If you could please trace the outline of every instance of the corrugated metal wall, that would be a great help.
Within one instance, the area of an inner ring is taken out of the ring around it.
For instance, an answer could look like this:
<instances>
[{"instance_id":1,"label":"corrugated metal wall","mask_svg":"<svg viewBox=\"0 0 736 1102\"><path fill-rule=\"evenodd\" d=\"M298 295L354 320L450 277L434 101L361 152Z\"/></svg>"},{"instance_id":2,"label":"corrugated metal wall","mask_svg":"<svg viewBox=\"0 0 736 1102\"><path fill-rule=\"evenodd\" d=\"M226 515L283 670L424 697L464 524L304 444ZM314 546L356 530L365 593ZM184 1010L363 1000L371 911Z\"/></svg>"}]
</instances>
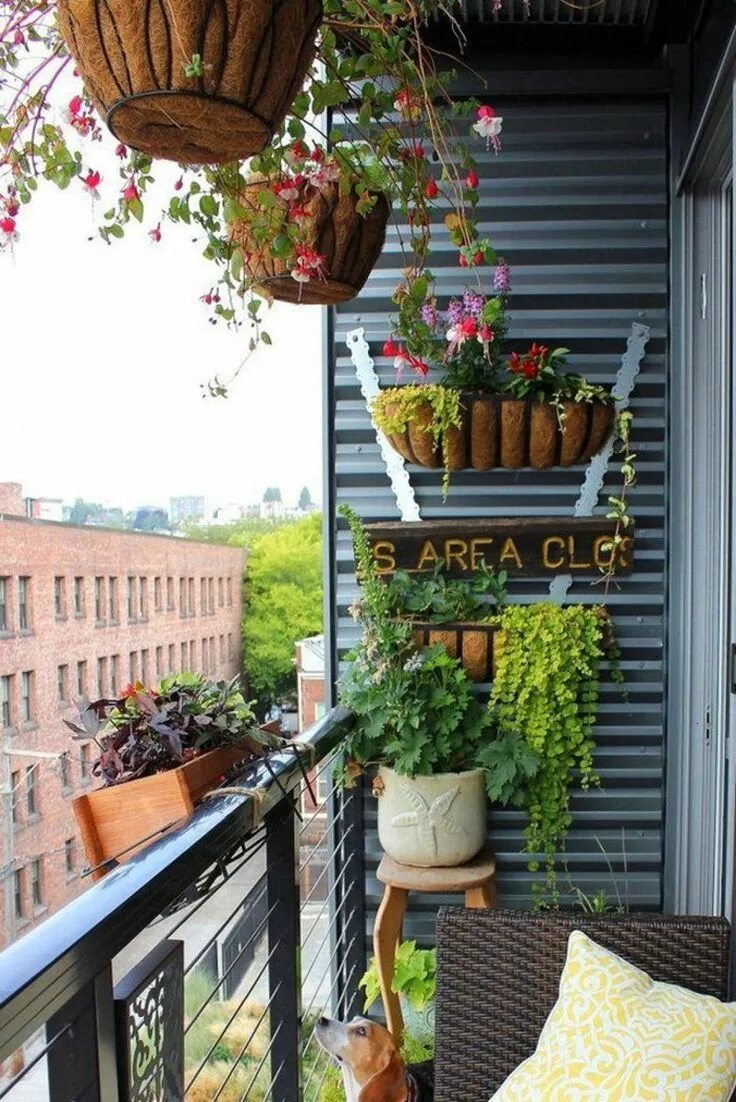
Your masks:
<instances>
[{"instance_id":1,"label":"corrugated metal wall","mask_svg":"<svg viewBox=\"0 0 736 1102\"><path fill-rule=\"evenodd\" d=\"M667 189L664 103L656 102L545 101L495 105L505 116L502 154L483 156L480 224L513 266L510 338L519 346L533 338L570 347L572 367L601 383L613 382L633 320L651 325L652 335L634 395L639 480L631 502L638 522L635 574L609 595L621 639L628 700L614 686L604 686L597 740L602 789L575 796L575 822L569 836L568 859L571 881L587 892L603 886L614 896L608 862L613 866L620 889L634 907L660 905L663 754L663 623L665 536L665 411L667 303ZM334 318L334 442L335 500L350 502L366 520L397 519L397 511L345 343L345 334L356 325L364 328L383 383L392 383L393 369L379 354L389 330L390 294L402 262L395 235L390 235L382 260L360 299L344 306ZM585 470L464 473L454 475L448 503L441 503L437 473L413 467L410 474L424 517L571 515ZM497 854L502 904L514 907L530 904L530 880L522 850L523 816L512 811L492 811L488 828ZM355 626L345 611L356 593L348 535L341 529L337 538L338 657L356 640ZM442 296L463 291L463 273L440 226L432 263ZM372 913L381 895L374 875L380 852L375 833L375 805L366 798L367 895ZM429 937L436 900L415 900L408 932ZM529 601L546 597L548 582L528 580L513 582L512 600ZM570 598L591 603L601 598L599 590L577 581ZM609 475L608 490L615 490L616 479Z\"/></svg>"}]
</instances>

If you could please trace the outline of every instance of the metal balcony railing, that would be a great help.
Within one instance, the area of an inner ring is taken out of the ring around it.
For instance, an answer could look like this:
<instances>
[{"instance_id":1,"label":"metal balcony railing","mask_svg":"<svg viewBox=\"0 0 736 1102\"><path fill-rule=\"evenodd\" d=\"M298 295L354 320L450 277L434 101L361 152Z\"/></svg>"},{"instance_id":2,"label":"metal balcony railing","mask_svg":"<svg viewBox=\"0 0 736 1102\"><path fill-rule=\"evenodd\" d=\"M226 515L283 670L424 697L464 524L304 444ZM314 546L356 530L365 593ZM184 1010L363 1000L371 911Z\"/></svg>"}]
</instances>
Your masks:
<instances>
[{"instance_id":1,"label":"metal balcony railing","mask_svg":"<svg viewBox=\"0 0 736 1102\"><path fill-rule=\"evenodd\" d=\"M292 749L282 750L237 779L236 792L207 800L189 820L116 869L39 927L0 954L0 1102L39 1102L319 1102L334 1071L314 1040L314 1025L322 1013L351 1017L357 1010L357 982L364 969L364 895L360 798L335 786L333 772L351 717L337 708L300 737L302 770Z\"/></svg>"}]
</instances>

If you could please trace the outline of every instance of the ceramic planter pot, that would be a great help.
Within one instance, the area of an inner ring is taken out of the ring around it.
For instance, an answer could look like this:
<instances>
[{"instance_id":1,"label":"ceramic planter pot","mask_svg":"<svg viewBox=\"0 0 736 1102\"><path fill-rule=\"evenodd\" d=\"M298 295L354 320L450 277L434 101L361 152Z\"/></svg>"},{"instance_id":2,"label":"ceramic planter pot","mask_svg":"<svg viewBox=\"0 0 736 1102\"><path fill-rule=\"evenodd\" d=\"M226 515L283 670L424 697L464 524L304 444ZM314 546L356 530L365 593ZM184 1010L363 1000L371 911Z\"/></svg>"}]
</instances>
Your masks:
<instances>
[{"instance_id":1,"label":"ceramic planter pot","mask_svg":"<svg viewBox=\"0 0 736 1102\"><path fill-rule=\"evenodd\" d=\"M413 621L414 630L413 637L417 646L424 647L441 643L452 657L460 659L463 669L474 682L491 682L495 671L495 660L498 643L499 629L494 625L475 622L456 622L434 623L419 621Z\"/></svg>"},{"instance_id":2,"label":"ceramic planter pot","mask_svg":"<svg viewBox=\"0 0 736 1102\"><path fill-rule=\"evenodd\" d=\"M486 800L483 769L454 773L408 777L382 765L378 774L382 791L378 798L378 832L381 846L390 857L403 864L425 867L453 867L465 863L479 852L486 840Z\"/></svg>"},{"instance_id":3,"label":"ceramic planter pot","mask_svg":"<svg viewBox=\"0 0 736 1102\"><path fill-rule=\"evenodd\" d=\"M158 833L189 815L205 793L216 787L220 777L235 765L252 758L257 745L246 739L242 743L212 750L176 768L117 785L103 787L78 796L71 802L87 860L93 868L113 858L122 863L156 839ZM92 875L93 880L99 879L109 870L97 869Z\"/></svg>"},{"instance_id":4,"label":"ceramic planter pot","mask_svg":"<svg viewBox=\"0 0 736 1102\"><path fill-rule=\"evenodd\" d=\"M233 228L233 235L243 248L245 270L269 296L277 300L306 305L333 305L354 298L363 287L379 258L384 242L390 207L385 196L380 195L373 209L365 216L356 210L357 198L356 194L340 195L338 183L334 182L315 188L310 187L300 202L306 213L304 223L307 229L306 245L324 258L324 279L315 274L307 283L295 281L291 275L291 265L272 255L268 243L261 245L254 241L247 223L237 223ZM262 181L252 183L239 198L244 207L255 207L257 193L267 186Z\"/></svg>"},{"instance_id":5,"label":"ceramic planter pot","mask_svg":"<svg viewBox=\"0 0 736 1102\"><path fill-rule=\"evenodd\" d=\"M315 41L322 17L322 0L147 0L58 0L59 27L93 101L113 134L124 144L153 156L190 164L229 163L257 154L267 145L302 87L315 54ZM198 55L201 61L197 75L188 76L185 70Z\"/></svg>"},{"instance_id":6,"label":"ceramic planter pot","mask_svg":"<svg viewBox=\"0 0 736 1102\"><path fill-rule=\"evenodd\" d=\"M404 995L400 994L399 998L405 1030L407 1034L423 1043L430 1045L434 1042L435 1034L435 999L430 1000L421 1010L417 1010Z\"/></svg>"},{"instance_id":7,"label":"ceramic planter pot","mask_svg":"<svg viewBox=\"0 0 736 1102\"><path fill-rule=\"evenodd\" d=\"M450 429L447 440L448 470L472 469L484 471L499 467L543 469L554 467L566 467L587 462L606 442L613 428L615 413L614 405L599 400L578 402L567 400L562 402L565 415L561 429L556 410L551 404L530 398L518 399L504 395L489 395L462 392L462 427ZM388 434L389 443L409 462L430 468L444 467L444 459L431 434L432 410L428 402L419 406L416 416L405 432Z\"/></svg>"}]
</instances>

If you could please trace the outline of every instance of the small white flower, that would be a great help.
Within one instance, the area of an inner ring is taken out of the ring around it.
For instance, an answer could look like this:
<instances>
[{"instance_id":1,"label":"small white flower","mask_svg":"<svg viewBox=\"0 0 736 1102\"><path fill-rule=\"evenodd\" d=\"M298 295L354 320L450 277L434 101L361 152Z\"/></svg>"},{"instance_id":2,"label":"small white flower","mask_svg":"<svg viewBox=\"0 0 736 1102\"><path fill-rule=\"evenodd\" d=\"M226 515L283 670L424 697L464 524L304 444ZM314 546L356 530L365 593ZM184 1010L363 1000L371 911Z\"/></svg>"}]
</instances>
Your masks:
<instances>
[{"instance_id":1,"label":"small white flower","mask_svg":"<svg viewBox=\"0 0 736 1102\"><path fill-rule=\"evenodd\" d=\"M495 117L485 117L481 118L473 125L472 129L480 136L487 139L491 139L500 135L502 129L503 117L493 116Z\"/></svg>"}]
</instances>

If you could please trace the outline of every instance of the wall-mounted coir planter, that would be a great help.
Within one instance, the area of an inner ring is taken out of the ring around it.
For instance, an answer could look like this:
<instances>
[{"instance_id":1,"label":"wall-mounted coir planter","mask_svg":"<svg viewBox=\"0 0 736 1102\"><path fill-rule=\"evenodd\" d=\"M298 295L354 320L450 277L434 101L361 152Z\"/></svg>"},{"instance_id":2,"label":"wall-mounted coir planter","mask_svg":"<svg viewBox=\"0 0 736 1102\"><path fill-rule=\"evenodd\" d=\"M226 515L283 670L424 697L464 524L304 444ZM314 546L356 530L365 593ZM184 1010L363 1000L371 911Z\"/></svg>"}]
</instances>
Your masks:
<instances>
[{"instance_id":1,"label":"wall-mounted coir planter","mask_svg":"<svg viewBox=\"0 0 736 1102\"><path fill-rule=\"evenodd\" d=\"M299 282L291 276L292 265L272 254L268 243L260 245L252 239L247 223L241 222L234 226L234 235L243 248L245 270L268 295L277 300L310 305L333 305L354 298L363 287L378 260L383 246L390 209L386 196L379 195L375 205L367 214L360 214L356 208L358 196L354 194L340 195L338 183L334 182L317 187L308 186L299 202L305 213L303 223L307 230L305 246L324 258L322 274L315 273L308 282ZM263 181L249 185L239 198L244 207L257 205L256 194L264 188Z\"/></svg>"},{"instance_id":2,"label":"wall-mounted coir planter","mask_svg":"<svg viewBox=\"0 0 736 1102\"><path fill-rule=\"evenodd\" d=\"M519 399L504 395L488 395L463 392L461 398L462 427L448 429L446 445L447 468L452 471L471 469L484 471L499 467L544 469L585 463L600 450L612 431L615 417L614 404L599 400L583 401L562 400L561 405L564 415L559 419L556 408L549 403L531 398ZM416 406L414 415L404 432L386 433L392 445L408 462L431 468L445 467L445 458L430 429L433 413L428 401ZM386 413L390 415L390 405L386 405Z\"/></svg>"},{"instance_id":3,"label":"wall-mounted coir planter","mask_svg":"<svg viewBox=\"0 0 736 1102\"><path fill-rule=\"evenodd\" d=\"M113 134L126 145L151 155L190 164L228 163L259 153L271 139L303 85L315 53L315 41L322 17L322 0L58 0L59 28L84 80L88 92Z\"/></svg>"},{"instance_id":4,"label":"wall-mounted coir planter","mask_svg":"<svg viewBox=\"0 0 736 1102\"><path fill-rule=\"evenodd\" d=\"M431 646L441 643L452 657L460 659L463 668L471 679L476 682L492 682L495 667L495 648L498 642L499 632L495 625L475 622L455 622L437 623L413 621L414 639L418 646Z\"/></svg>"},{"instance_id":5,"label":"wall-mounted coir planter","mask_svg":"<svg viewBox=\"0 0 736 1102\"><path fill-rule=\"evenodd\" d=\"M206 792L216 787L220 778L236 764L253 758L254 744L248 740L207 752L181 766L122 784L107 786L77 796L73 801L73 809L89 866L94 869L92 879L99 879L109 870L97 868L107 860L123 862L154 841L161 831L192 813L195 806Z\"/></svg>"}]
</instances>

